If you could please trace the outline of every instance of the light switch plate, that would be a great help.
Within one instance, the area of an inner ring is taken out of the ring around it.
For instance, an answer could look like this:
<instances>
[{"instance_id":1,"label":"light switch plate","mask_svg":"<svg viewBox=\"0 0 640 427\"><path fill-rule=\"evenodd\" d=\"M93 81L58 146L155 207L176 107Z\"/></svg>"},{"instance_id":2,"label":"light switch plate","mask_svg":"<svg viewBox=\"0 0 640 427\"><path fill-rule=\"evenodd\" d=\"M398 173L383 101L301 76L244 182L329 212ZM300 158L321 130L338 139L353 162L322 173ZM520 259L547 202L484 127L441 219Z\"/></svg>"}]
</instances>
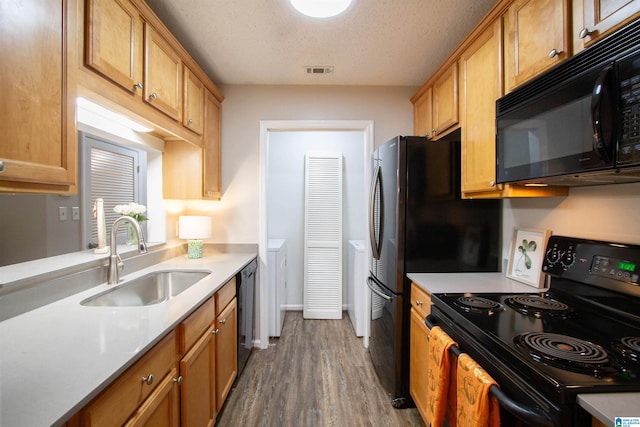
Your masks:
<instances>
[{"instance_id":1,"label":"light switch plate","mask_svg":"<svg viewBox=\"0 0 640 427\"><path fill-rule=\"evenodd\" d=\"M72 220L75 221L81 220L80 219L80 212L79 207L72 207Z\"/></svg>"},{"instance_id":2,"label":"light switch plate","mask_svg":"<svg viewBox=\"0 0 640 427\"><path fill-rule=\"evenodd\" d=\"M59 221L67 221L68 219L68 211L67 207L62 206L60 207L59 208Z\"/></svg>"}]
</instances>

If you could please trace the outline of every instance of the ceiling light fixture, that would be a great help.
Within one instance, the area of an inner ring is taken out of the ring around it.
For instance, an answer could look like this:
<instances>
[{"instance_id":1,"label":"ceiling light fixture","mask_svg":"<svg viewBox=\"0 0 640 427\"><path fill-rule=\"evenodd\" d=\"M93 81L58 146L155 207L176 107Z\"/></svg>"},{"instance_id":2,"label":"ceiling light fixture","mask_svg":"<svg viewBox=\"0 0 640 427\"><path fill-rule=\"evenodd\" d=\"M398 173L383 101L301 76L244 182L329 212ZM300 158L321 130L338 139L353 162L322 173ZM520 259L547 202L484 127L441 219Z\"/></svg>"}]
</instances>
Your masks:
<instances>
[{"instance_id":1,"label":"ceiling light fixture","mask_svg":"<svg viewBox=\"0 0 640 427\"><path fill-rule=\"evenodd\" d=\"M346 10L351 4L353 0L289 0L293 7L301 13L308 16L316 18L329 18L340 14Z\"/></svg>"}]
</instances>

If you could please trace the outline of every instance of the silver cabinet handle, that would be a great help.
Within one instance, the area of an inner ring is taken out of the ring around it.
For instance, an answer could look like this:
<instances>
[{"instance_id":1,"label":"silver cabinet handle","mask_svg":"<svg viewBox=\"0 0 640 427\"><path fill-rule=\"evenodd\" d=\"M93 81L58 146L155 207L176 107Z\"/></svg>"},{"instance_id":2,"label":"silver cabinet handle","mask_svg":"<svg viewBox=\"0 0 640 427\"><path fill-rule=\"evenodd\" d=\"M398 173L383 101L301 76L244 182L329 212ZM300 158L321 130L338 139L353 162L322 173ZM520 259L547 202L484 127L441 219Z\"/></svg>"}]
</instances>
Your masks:
<instances>
[{"instance_id":1,"label":"silver cabinet handle","mask_svg":"<svg viewBox=\"0 0 640 427\"><path fill-rule=\"evenodd\" d=\"M431 131L432 135L436 135L436 129L434 128L433 127Z\"/></svg>"},{"instance_id":2,"label":"silver cabinet handle","mask_svg":"<svg viewBox=\"0 0 640 427\"><path fill-rule=\"evenodd\" d=\"M146 382L147 385L151 385L153 382L154 377L153 374L149 374L149 375L145 377L143 376L141 379L142 382Z\"/></svg>"},{"instance_id":3,"label":"silver cabinet handle","mask_svg":"<svg viewBox=\"0 0 640 427\"><path fill-rule=\"evenodd\" d=\"M220 324L224 324L222 325L226 324L226 318L220 320Z\"/></svg>"},{"instance_id":4,"label":"silver cabinet handle","mask_svg":"<svg viewBox=\"0 0 640 427\"><path fill-rule=\"evenodd\" d=\"M173 378L173 382L178 383L176 384L181 385L183 380L183 378L184 377L180 376L177 378Z\"/></svg>"},{"instance_id":5,"label":"silver cabinet handle","mask_svg":"<svg viewBox=\"0 0 640 427\"><path fill-rule=\"evenodd\" d=\"M158 95L154 92L155 93L151 93L149 97L149 101L152 101L158 98Z\"/></svg>"},{"instance_id":6,"label":"silver cabinet handle","mask_svg":"<svg viewBox=\"0 0 640 427\"><path fill-rule=\"evenodd\" d=\"M192 124L193 122L193 120L192 119L188 119L187 122L188 124Z\"/></svg>"},{"instance_id":7,"label":"silver cabinet handle","mask_svg":"<svg viewBox=\"0 0 640 427\"><path fill-rule=\"evenodd\" d=\"M212 331L212 334L215 335L219 335L219 329L214 329L216 330Z\"/></svg>"},{"instance_id":8,"label":"silver cabinet handle","mask_svg":"<svg viewBox=\"0 0 640 427\"><path fill-rule=\"evenodd\" d=\"M6 166L4 162L5 161L0 161L0 172L4 172L6 170Z\"/></svg>"},{"instance_id":9,"label":"silver cabinet handle","mask_svg":"<svg viewBox=\"0 0 640 427\"><path fill-rule=\"evenodd\" d=\"M584 39L588 36L592 35L593 33L593 31L591 31L585 27L586 28L582 28L579 33L578 36L580 39Z\"/></svg>"},{"instance_id":10,"label":"silver cabinet handle","mask_svg":"<svg viewBox=\"0 0 640 427\"><path fill-rule=\"evenodd\" d=\"M554 58L559 56L562 52L563 51L559 51L556 49L552 49L548 54L549 58Z\"/></svg>"},{"instance_id":11,"label":"silver cabinet handle","mask_svg":"<svg viewBox=\"0 0 640 427\"><path fill-rule=\"evenodd\" d=\"M143 89L143 84L140 82L138 82L133 85L134 91L137 89Z\"/></svg>"},{"instance_id":12,"label":"silver cabinet handle","mask_svg":"<svg viewBox=\"0 0 640 427\"><path fill-rule=\"evenodd\" d=\"M422 306L423 304L423 302L419 300L416 300L416 305L418 306Z\"/></svg>"},{"instance_id":13,"label":"silver cabinet handle","mask_svg":"<svg viewBox=\"0 0 640 427\"><path fill-rule=\"evenodd\" d=\"M493 187L495 186L495 180L494 182L493 180L489 182L489 184L492 188Z\"/></svg>"}]
</instances>

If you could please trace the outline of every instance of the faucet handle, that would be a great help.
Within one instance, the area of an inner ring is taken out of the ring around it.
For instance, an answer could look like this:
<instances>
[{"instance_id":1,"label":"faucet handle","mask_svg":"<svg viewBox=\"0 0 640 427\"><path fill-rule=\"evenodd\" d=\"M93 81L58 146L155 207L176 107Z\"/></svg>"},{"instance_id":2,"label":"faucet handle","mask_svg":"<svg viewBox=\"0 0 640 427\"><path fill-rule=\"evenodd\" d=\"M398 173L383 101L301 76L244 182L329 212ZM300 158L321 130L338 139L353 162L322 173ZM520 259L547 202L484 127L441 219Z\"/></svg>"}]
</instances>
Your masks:
<instances>
[{"instance_id":1,"label":"faucet handle","mask_svg":"<svg viewBox=\"0 0 640 427\"><path fill-rule=\"evenodd\" d=\"M124 264L119 254L115 256L117 256L117 266L118 270L123 270L124 266Z\"/></svg>"}]
</instances>

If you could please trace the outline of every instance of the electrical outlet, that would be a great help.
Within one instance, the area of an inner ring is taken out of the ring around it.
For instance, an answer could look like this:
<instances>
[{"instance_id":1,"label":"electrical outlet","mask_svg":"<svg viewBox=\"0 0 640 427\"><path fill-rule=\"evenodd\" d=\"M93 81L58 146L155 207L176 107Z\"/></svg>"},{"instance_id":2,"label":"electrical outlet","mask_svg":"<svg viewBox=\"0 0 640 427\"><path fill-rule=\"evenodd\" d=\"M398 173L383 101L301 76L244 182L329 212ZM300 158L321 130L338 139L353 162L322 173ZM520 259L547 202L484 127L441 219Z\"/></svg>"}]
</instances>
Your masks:
<instances>
[{"instance_id":1,"label":"electrical outlet","mask_svg":"<svg viewBox=\"0 0 640 427\"><path fill-rule=\"evenodd\" d=\"M68 208L63 206L62 206L60 207L59 208L59 221L67 221L68 219Z\"/></svg>"},{"instance_id":2,"label":"electrical outlet","mask_svg":"<svg viewBox=\"0 0 640 427\"><path fill-rule=\"evenodd\" d=\"M80 212L79 207L72 207L72 220L75 221L79 221L80 219Z\"/></svg>"}]
</instances>

